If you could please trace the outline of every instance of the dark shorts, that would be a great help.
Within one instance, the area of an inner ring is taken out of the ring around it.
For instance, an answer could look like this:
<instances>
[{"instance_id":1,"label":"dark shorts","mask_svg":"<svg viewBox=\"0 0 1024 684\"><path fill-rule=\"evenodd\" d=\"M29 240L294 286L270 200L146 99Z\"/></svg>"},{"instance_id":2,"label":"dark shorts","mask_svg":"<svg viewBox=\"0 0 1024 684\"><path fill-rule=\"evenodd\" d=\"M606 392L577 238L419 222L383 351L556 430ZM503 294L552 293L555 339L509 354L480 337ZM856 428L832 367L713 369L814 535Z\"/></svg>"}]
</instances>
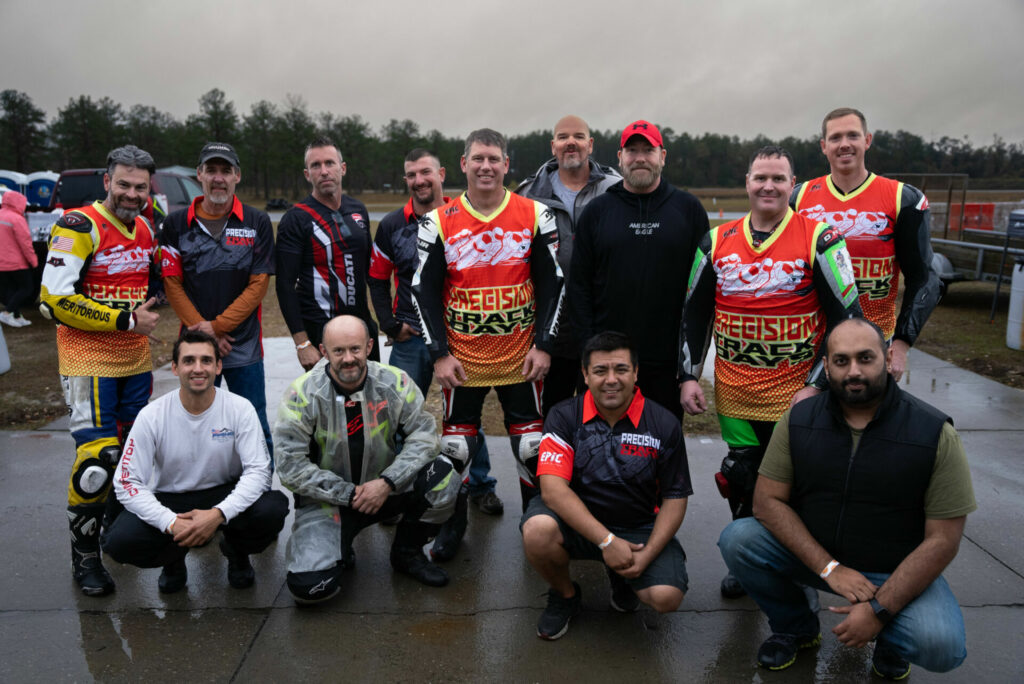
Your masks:
<instances>
[{"instance_id":1,"label":"dark shorts","mask_svg":"<svg viewBox=\"0 0 1024 684\"><path fill-rule=\"evenodd\" d=\"M626 579L629 585L635 590L661 585L673 586L685 593L688 588L688 580L685 551L674 536L665 547L640 576L634 579ZM556 520L563 538L563 545L572 560L591 560L603 562L602 550L560 519L557 514L545 505L541 496L536 496L530 502L520 521L520 529L529 518L539 515L546 515ZM646 543L653 528L642 528L628 529L609 526L609 530L618 537L634 543Z\"/></svg>"}]
</instances>

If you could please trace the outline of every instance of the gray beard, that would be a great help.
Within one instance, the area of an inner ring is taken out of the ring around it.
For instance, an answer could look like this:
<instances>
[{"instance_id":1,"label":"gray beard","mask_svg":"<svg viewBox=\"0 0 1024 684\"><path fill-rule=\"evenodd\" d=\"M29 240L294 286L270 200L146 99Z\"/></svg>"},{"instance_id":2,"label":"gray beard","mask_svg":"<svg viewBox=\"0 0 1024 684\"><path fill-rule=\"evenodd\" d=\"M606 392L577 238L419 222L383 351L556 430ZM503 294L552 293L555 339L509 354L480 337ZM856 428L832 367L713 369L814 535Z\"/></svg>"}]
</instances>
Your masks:
<instances>
[{"instance_id":1,"label":"gray beard","mask_svg":"<svg viewBox=\"0 0 1024 684\"><path fill-rule=\"evenodd\" d=\"M126 226L130 226L141 213L140 209L132 209L120 207L116 207L114 211L115 216Z\"/></svg>"}]
</instances>

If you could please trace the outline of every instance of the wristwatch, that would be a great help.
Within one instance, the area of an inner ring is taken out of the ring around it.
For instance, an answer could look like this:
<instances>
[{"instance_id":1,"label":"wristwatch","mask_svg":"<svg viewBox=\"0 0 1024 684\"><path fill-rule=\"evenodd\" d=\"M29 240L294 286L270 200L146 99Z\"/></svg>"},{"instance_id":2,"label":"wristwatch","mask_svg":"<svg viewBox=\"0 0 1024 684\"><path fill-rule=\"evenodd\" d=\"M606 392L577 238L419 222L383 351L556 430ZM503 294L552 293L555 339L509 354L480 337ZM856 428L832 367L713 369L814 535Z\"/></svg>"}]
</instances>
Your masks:
<instances>
[{"instance_id":1,"label":"wristwatch","mask_svg":"<svg viewBox=\"0 0 1024 684\"><path fill-rule=\"evenodd\" d=\"M869 603L877 619L884 625L888 624L893 617L891 613L874 598L870 598Z\"/></svg>"}]
</instances>

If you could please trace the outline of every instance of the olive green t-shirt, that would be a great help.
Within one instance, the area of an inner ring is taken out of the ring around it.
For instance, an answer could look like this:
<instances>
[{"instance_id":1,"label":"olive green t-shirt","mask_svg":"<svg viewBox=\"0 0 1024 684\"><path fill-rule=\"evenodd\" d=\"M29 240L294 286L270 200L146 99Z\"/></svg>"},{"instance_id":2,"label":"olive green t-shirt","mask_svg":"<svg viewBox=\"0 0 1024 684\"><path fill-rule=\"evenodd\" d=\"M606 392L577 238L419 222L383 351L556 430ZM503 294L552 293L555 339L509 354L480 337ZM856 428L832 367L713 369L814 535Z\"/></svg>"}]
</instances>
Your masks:
<instances>
[{"instance_id":1,"label":"olive green t-shirt","mask_svg":"<svg viewBox=\"0 0 1024 684\"><path fill-rule=\"evenodd\" d=\"M943 426L939 439L932 475L925 494L925 517L929 519L948 519L963 516L976 510L977 506L965 452L958 433L947 421ZM793 468L790 452L788 420L791 412L787 409L776 425L758 473L777 482L793 484ZM852 449L856 450L863 431L850 428L853 441Z\"/></svg>"}]
</instances>

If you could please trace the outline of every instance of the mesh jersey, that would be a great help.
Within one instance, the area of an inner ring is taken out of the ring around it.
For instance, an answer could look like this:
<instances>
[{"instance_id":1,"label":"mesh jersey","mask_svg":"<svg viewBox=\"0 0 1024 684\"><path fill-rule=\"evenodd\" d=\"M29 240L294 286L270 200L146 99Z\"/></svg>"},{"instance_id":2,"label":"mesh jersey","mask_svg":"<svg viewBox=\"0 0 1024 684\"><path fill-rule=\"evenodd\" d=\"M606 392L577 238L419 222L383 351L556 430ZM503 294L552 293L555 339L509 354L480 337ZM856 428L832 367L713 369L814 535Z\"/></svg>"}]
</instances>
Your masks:
<instances>
[{"instance_id":1,"label":"mesh jersey","mask_svg":"<svg viewBox=\"0 0 1024 684\"><path fill-rule=\"evenodd\" d=\"M145 301L148 290L149 271L155 246L153 230L147 220L139 216L130 230L98 201L92 205L65 213L52 229L40 295L44 314L57 320L57 345L60 374L70 376L124 377L150 371L152 364L148 337L128 331L132 310Z\"/></svg>"},{"instance_id":2,"label":"mesh jersey","mask_svg":"<svg viewBox=\"0 0 1024 684\"><path fill-rule=\"evenodd\" d=\"M799 190L793 206L802 215L813 220L826 223L840 230L843 234L851 257L862 309L865 317L878 325L888 338L893 335L896 324L896 309L900 276L900 265L896 258L895 226L901 209L904 183L870 174L868 179L857 189L843 196L828 176L805 182ZM927 199L922 194L916 209L923 211L928 208Z\"/></svg>"},{"instance_id":3,"label":"mesh jersey","mask_svg":"<svg viewBox=\"0 0 1024 684\"><path fill-rule=\"evenodd\" d=\"M702 265L710 264L715 277L713 330L716 348L715 375L716 409L721 415L748 420L777 421L804 382L814 364L826 326L826 312L814 279L820 243L827 243L827 278L838 299L854 305L856 292L848 255L842 248L842 237L828 226L805 218L789 210L779 227L757 248L750 239L750 216L715 227L708 236L712 251L696 260L690 286L692 290Z\"/></svg>"},{"instance_id":4,"label":"mesh jersey","mask_svg":"<svg viewBox=\"0 0 1024 684\"><path fill-rule=\"evenodd\" d=\"M548 300L557 299L560 279L555 258L557 247L556 225L551 211L540 203L507 192L502 204L488 217L473 209L463 196L423 217L419 227L420 267L414 279L414 288L420 287L424 272L438 271L442 259L444 266L442 297L443 311L423 312L423 308L436 309L429 293L417 292L417 304L422 311L429 349L439 335L445 335L448 349L462 364L468 378L466 386L494 386L523 382L522 366L527 353L535 341L535 326L538 320L545 332L536 334L538 347L543 339L550 343L555 331L554 308ZM437 316L430 313L438 313L443 319L443 329Z\"/></svg>"}]
</instances>

